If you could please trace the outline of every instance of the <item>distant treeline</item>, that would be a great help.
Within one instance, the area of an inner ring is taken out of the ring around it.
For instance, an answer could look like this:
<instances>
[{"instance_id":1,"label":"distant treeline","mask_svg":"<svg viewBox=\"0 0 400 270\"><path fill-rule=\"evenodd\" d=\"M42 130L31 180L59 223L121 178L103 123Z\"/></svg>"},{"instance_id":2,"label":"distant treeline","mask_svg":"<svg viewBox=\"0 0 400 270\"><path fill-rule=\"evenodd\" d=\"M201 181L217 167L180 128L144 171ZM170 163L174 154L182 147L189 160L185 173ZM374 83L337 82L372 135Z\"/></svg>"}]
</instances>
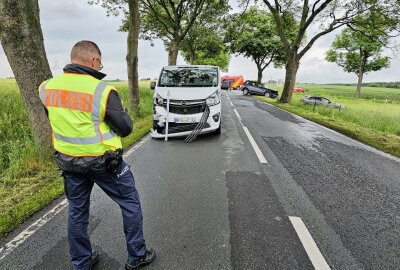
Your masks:
<instances>
[{"instance_id":1,"label":"distant treeline","mask_svg":"<svg viewBox=\"0 0 400 270\"><path fill-rule=\"evenodd\" d=\"M362 86L372 87L395 88L400 89L400 81L398 82L376 82L366 83L362 83ZM328 85L335 85L352 86L356 86L356 84L354 83L346 83L348 84L342 83L333 83Z\"/></svg>"}]
</instances>

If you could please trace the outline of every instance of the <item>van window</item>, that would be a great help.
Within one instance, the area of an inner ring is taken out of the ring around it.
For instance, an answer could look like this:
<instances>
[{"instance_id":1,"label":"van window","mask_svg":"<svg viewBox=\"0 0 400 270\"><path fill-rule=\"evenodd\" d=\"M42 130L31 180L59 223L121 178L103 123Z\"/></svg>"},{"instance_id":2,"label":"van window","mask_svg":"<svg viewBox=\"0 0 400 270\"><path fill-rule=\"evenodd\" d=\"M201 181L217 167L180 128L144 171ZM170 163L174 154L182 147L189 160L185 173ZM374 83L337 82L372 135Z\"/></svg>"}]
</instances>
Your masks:
<instances>
[{"instance_id":1,"label":"van window","mask_svg":"<svg viewBox=\"0 0 400 270\"><path fill-rule=\"evenodd\" d=\"M159 82L159 87L209 87L218 86L218 71L217 67L165 67L162 71Z\"/></svg>"}]
</instances>

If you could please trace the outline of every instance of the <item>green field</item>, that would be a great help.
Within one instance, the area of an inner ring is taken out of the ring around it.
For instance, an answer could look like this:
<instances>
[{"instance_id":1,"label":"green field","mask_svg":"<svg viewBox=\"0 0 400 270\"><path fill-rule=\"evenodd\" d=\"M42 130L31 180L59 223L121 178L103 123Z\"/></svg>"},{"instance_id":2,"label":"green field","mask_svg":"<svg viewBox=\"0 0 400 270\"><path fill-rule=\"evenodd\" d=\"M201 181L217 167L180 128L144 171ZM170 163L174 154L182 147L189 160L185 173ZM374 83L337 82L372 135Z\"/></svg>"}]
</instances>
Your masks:
<instances>
[{"instance_id":1,"label":"green field","mask_svg":"<svg viewBox=\"0 0 400 270\"><path fill-rule=\"evenodd\" d=\"M50 156L46 161L39 158L38 151L34 145L30 126L24 104L14 79L0 79L0 174L0 236L14 228L24 220L63 193L63 184L60 173ZM139 113L135 115L130 112L131 116L134 120L134 132L122 141L125 149L148 132L152 125L152 92L149 87L149 82L141 82L140 89L141 104ZM127 82L112 83L117 87L125 107L128 107L128 99Z\"/></svg>"},{"instance_id":2,"label":"green field","mask_svg":"<svg viewBox=\"0 0 400 270\"><path fill-rule=\"evenodd\" d=\"M292 104L280 104L275 100L260 98L279 107L339 131L345 134L396 156L400 156L400 89L369 87L363 87L361 91L361 99L354 99L355 86L324 85L300 84L295 87L305 87L305 93L293 93L293 97ZM303 97L309 95L323 96L330 99L334 102L345 105L347 109L341 110L334 108L321 107L317 106L314 111L313 106L300 104L299 100ZM281 93L281 89L270 84L270 87L276 89Z\"/></svg>"}]
</instances>

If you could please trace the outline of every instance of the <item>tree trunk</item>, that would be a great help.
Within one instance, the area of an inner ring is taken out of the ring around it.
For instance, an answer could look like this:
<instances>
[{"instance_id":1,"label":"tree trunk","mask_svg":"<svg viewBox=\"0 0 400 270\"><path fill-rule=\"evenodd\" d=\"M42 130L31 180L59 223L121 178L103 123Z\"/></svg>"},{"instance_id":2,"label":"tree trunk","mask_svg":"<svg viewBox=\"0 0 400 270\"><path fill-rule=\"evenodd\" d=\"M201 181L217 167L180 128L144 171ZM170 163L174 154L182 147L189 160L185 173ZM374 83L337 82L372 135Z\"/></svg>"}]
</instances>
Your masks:
<instances>
[{"instance_id":1,"label":"tree trunk","mask_svg":"<svg viewBox=\"0 0 400 270\"><path fill-rule=\"evenodd\" d=\"M358 74L358 80L355 96L356 98L360 98L361 94L361 86L363 79L363 73L359 73L361 74Z\"/></svg>"},{"instance_id":2,"label":"tree trunk","mask_svg":"<svg viewBox=\"0 0 400 270\"><path fill-rule=\"evenodd\" d=\"M194 64L195 54L194 50L192 49L190 49L189 55L190 53L189 60L189 64L192 65Z\"/></svg>"},{"instance_id":3,"label":"tree trunk","mask_svg":"<svg viewBox=\"0 0 400 270\"><path fill-rule=\"evenodd\" d=\"M258 75L257 80L260 84L262 79L263 73L263 69L260 67L258 67Z\"/></svg>"},{"instance_id":4,"label":"tree trunk","mask_svg":"<svg viewBox=\"0 0 400 270\"><path fill-rule=\"evenodd\" d=\"M289 55L286 65L286 70L285 81L283 91L280 100L280 102L285 103L290 103L292 99L292 95L296 80L296 77L299 66L299 60L297 54L297 52L291 52Z\"/></svg>"},{"instance_id":5,"label":"tree trunk","mask_svg":"<svg viewBox=\"0 0 400 270\"><path fill-rule=\"evenodd\" d=\"M361 49L360 56L361 56L358 73L357 76L358 76L358 80L357 87L355 95L356 98L360 98L361 92L361 86L363 79L364 72L365 58L363 51Z\"/></svg>"},{"instance_id":6,"label":"tree trunk","mask_svg":"<svg viewBox=\"0 0 400 270\"><path fill-rule=\"evenodd\" d=\"M138 42L140 26L140 18L139 11L138 0L128 0L129 12L129 24L127 42L127 47L128 49L126 59L127 63L128 79L128 86L130 97L130 104L131 108L135 113L139 113L140 103L138 71Z\"/></svg>"},{"instance_id":7,"label":"tree trunk","mask_svg":"<svg viewBox=\"0 0 400 270\"><path fill-rule=\"evenodd\" d=\"M6 1L0 1L0 40L19 87L20 91L25 103L29 119L31 123L35 144L42 149L51 150L51 129L42 104L39 98L38 89L39 85L44 81L52 77L43 42L43 36L40 24L39 9L38 0L10 0ZM44 158L50 151L40 151Z\"/></svg>"},{"instance_id":8,"label":"tree trunk","mask_svg":"<svg viewBox=\"0 0 400 270\"><path fill-rule=\"evenodd\" d=\"M179 48L179 44L176 40L172 40L168 49L168 65L176 65Z\"/></svg>"}]
</instances>

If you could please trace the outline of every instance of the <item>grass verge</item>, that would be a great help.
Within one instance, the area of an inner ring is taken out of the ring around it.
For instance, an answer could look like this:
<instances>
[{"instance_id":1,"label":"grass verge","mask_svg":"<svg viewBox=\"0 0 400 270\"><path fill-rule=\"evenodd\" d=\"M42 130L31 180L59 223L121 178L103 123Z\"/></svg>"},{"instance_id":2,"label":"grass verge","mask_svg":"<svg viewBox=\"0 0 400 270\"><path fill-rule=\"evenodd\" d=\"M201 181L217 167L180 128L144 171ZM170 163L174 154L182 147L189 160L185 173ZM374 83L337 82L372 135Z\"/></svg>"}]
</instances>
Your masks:
<instances>
[{"instance_id":1,"label":"grass verge","mask_svg":"<svg viewBox=\"0 0 400 270\"><path fill-rule=\"evenodd\" d=\"M1 191L2 199L1 200L3 204L0 216L0 236L4 235L8 232L14 229L25 221L29 217L47 205L64 192L63 185L63 181L59 173L57 174L57 170L53 164L48 164L53 167L48 174L41 174L32 178L21 179L24 185L30 185L29 189L20 185L21 184L15 186L20 188L16 193L11 190L2 189ZM33 182L33 186L29 184ZM37 181L39 179L42 181Z\"/></svg>"},{"instance_id":2,"label":"grass verge","mask_svg":"<svg viewBox=\"0 0 400 270\"><path fill-rule=\"evenodd\" d=\"M0 133L0 238L17 227L29 217L63 194L63 180L60 172L52 160L39 160L38 150L34 145L32 136L23 102L16 84L14 80L0 79L0 123L2 127ZM129 113L134 120L134 132L127 137L123 139L123 148L126 149L142 137L147 134L152 126L152 92L149 87L149 82L142 82L140 88L141 107L137 114ZM128 91L127 82L120 82L115 84L124 104L128 104Z\"/></svg>"}]
</instances>

